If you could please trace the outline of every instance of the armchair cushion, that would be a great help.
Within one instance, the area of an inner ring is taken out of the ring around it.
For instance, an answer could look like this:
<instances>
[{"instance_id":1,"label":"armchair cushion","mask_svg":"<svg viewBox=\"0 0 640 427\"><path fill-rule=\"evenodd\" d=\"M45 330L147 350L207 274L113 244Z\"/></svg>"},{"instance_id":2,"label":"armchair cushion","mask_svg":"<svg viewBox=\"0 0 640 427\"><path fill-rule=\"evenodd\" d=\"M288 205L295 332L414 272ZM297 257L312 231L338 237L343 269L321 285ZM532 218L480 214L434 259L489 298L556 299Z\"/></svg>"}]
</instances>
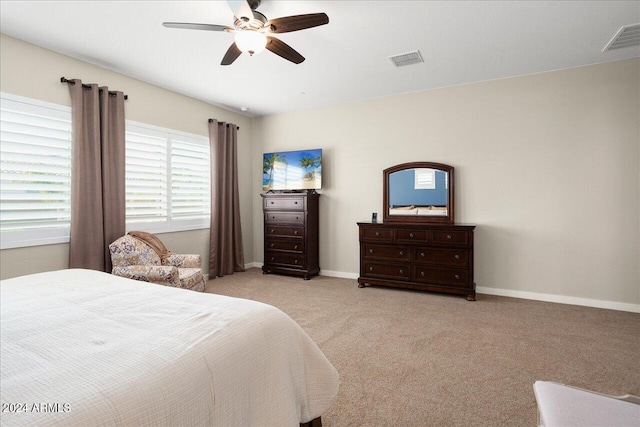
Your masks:
<instances>
[{"instance_id":1,"label":"armchair cushion","mask_svg":"<svg viewBox=\"0 0 640 427\"><path fill-rule=\"evenodd\" d=\"M124 267L134 265L161 265L161 260L157 253L149 246L140 240L128 235L126 235L113 242L109 247L113 267Z\"/></svg>"},{"instance_id":2,"label":"armchair cushion","mask_svg":"<svg viewBox=\"0 0 640 427\"><path fill-rule=\"evenodd\" d=\"M180 287L181 283L178 268L170 266L153 266L133 265L135 266L118 267L114 267L111 274L136 280L149 282L167 286Z\"/></svg>"}]
</instances>

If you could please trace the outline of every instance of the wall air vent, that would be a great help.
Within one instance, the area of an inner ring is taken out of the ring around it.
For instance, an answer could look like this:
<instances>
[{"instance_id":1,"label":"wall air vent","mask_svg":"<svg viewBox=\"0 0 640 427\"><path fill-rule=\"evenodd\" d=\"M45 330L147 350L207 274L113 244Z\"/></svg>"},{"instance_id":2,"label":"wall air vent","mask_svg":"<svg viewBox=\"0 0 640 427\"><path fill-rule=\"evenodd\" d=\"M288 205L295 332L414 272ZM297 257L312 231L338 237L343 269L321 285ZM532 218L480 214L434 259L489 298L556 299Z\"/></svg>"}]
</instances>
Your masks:
<instances>
[{"instance_id":1,"label":"wall air vent","mask_svg":"<svg viewBox=\"0 0 640 427\"><path fill-rule=\"evenodd\" d=\"M389 58L396 67L406 66L419 63L424 62L422 57L419 51L412 52L391 56Z\"/></svg>"},{"instance_id":2,"label":"wall air vent","mask_svg":"<svg viewBox=\"0 0 640 427\"><path fill-rule=\"evenodd\" d=\"M640 46L640 24L633 24L631 25L623 26L608 43L603 50L603 52L610 50L621 48L636 46Z\"/></svg>"}]
</instances>

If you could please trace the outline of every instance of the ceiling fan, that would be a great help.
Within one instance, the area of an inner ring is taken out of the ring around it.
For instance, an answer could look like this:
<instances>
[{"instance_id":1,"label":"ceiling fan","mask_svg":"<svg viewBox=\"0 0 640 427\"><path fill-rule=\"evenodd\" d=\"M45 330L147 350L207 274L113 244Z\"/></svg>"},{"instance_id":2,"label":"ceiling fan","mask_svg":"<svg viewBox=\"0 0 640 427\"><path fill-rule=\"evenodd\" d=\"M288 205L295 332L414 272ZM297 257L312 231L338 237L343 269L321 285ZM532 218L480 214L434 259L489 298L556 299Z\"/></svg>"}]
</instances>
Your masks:
<instances>
[{"instance_id":1,"label":"ceiling fan","mask_svg":"<svg viewBox=\"0 0 640 427\"><path fill-rule=\"evenodd\" d=\"M227 2L235 15L234 27L211 24L164 22L163 27L212 31L222 31L235 34L235 41L228 49L222 60L221 65L230 65L244 52L252 56L266 49L296 64L303 62L305 58L287 44L270 34L292 32L327 24L330 18L324 13L319 13L290 16L268 20L266 16L256 10L262 0L235 1L229 0Z\"/></svg>"}]
</instances>

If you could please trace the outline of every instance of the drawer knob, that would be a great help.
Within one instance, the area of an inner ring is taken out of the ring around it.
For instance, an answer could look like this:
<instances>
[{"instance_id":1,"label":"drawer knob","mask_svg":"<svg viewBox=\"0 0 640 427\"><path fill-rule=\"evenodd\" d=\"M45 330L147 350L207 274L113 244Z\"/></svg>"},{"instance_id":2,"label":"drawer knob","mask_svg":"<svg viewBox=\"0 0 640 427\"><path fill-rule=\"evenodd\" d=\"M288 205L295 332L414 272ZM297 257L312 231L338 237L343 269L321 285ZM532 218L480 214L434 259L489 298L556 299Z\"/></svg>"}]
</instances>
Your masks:
<instances>
[{"instance_id":1,"label":"drawer knob","mask_svg":"<svg viewBox=\"0 0 640 427\"><path fill-rule=\"evenodd\" d=\"M300 217L296 216L296 220L300 219L298 218Z\"/></svg>"},{"instance_id":2,"label":"drawer knob","mask_svg":"<svg viewBox=\"0 0 640 427\"><path fill-rule=\"evenodd\" d=\"M271 261L274 261L276 259L273 257L272 256Z\"/></svg>"},{"instance_id":3,"label":"drawer knob","mask_svg":"<svg viewBox=\"0 0 640 427\"><path fill-rule=\"evenodd\" d=\"M412 233L411 232L409 236L411 237L409 238L414 238L414 234Z\"/></svg>"},{"instance_id":4,"label":"drawer knob","mask_svg":"<svg viewBox=\"0 0 640 427\"><path fill-rule=\"evenodd\" d=\"M452 237L449 233L449 235L447 235L447 239L450 239L448 240L452 239Z\"/></svg>"},{"instance_id":5,"label":"drawer knob","mask_svg":"<svg viewBox=\"0 0 640 427\"><path fill-rule=\"evenodd\" d=\"M276 245L273 243L269 246L272 248Z\"/></svg>"},{"instance_id":6,"label":"drawer knob","mask_svg":"<svg viewBox=\"0 0 640 427\"><path fill-rule=\"evenodd\" d=\"M401 268L399 271L400 274L403 274L403 270Z\"/></svg>"},{"instance_id":7,"label":"drawer knob","mask_svg":"<svg viewBox=\"0 0 640 427\"><path fill-rule=\"evenodd\" d=\"M294 250L297 250L298 249L298 245L295 245L294 248Z\"/></svg>"},{"instance_id":8,"label":"drawer knob","mask_svg":"<svg viewBox=\"0 0 640 427\"><path fill-rule=\"evenodd\" d=\"M275 203L272 201L269 203L273 205Z\"/></svg>"},{"instance_id":9,"label":"drawer knob","mask_svg":"<svg viewBox=\"0 0 640 427\"><path fill-rule=\"evenodd\" d=\"M372 254L375 252L373 251L375 250L371 249L368 251Z\"/></svg>"},{"instance_id":10,"label":"drawer knob","mask_svg":"<svg viewBox=\"0 0 640 427\"><path fill-rule=\"evenodd\" d=\"M455 279L460 279L460 276L457 274L454 275Z\"/></svg>"},{"instance_id":11,"label":"drawer knob","mask_svg":"<svg viewBox=\"0 0 640 427\"><path fill-rule=\"evenodd\" d=\"M273 234L275 231L274 229L271 229L270 232L271 233Z\"/></svg>"},{"instance_id":12,"label":"drawer knob","mask_svg":"<svg viewBox=\"0 0 640 427\"><path fill-rule=\"evenodd\" d=\"M369 267L369 271L373 272L374 270L374 268L373 267Z\"/></svg>"},{"instance_id":13,"label":"drawer knob","mask_svg":"<svg viewBox=\"0 0 640 427\"><path fill-rule=\"evenodd\" d=\"M295 262L293 263L298 264L298 260L297 259L293 261Z\"/></svg>"},{"instance_id":14,"label":"drawer knob","mask_svg":"<svg viewBox=\"0 0 640 427\"><path fill-rule=\"evenodd\" d=\"M399 255L402 256L404 255L403 251L399 251Z\"/></svg>"},{"instance_id":15,"label":"drawer knob","mask_svg":"<svg viewBox=\"0 0 640 427\"><path fill-rule=\"evenodd\" d=\"M425 257L426 256L424 252L421 252L420 256L423 257Z\"/></svg>"},{"instance_id":16,"label":"drawer knob","mask_svg":"<svg viewBox=\"0 0 640 427\"><path fill-rule=\"evenodd\" d=\"M375 236L379 237L381 235L379 234L381 233L377 232L376 231Z\"/></svg>"},{"instance_id":17,"label":"drawer knob","mask_svg":"<svg viewBox=\"0 0 640 427\"><path fill-rule=\"evenodd\" d=\"M298 230L295 230L294 233L296 236L298 234Z\"/></svg>"},{"instance_id":18,"label":"drawer knob","mask_svg":"<svg viewBox=\"0 0 640 427\"><path fill-rule=\"evenodd\" d=\"M460 259L460 255L458 254L456 254L454 255L455 259L459 260Z\"/></svg>"},{"instance_id":19,"label":"drawer knob","mask_svg":"<svg viewBox=\"0 0 640 427\"><path fill-rule=\"evenodd\" d=\"M271 218L275 220L276 217L275 216L271 216L273 217Z\"/></svg>"},{"instance_id":20,"label":"drawer knob","mask_svg":"<svg viewBox=\"0 0 640 427\"><path fill-rule=\"evenodd\" d=\"M425 276L425 272L424 271L420 271L422 272L420 273L423 278Z\"/></svg>"},{"instance_id":21,"label":"drawer knob","mask_svg":"<svg viewBox=\"0 0 640 427\"><path fill-rule=\"evenodd\" d=\"M296 201L293 203L297 205L298 203L298 201Z\"/></svg>"}]
</instances>

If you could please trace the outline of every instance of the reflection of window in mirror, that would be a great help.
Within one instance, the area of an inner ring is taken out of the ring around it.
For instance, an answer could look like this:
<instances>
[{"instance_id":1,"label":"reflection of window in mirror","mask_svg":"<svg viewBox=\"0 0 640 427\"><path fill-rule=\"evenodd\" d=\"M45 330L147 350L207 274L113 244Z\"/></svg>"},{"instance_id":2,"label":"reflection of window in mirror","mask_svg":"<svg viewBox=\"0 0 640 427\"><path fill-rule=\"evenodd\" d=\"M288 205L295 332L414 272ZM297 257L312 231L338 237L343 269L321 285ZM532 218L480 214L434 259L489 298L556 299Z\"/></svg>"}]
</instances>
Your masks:
<instances>
[{"instance_id":1,"label":"reflection of window in mirror","mask_svg":"<svg viewBox=\"0 0 640 427\"><path fill-rule=\"evenodd\" d=\"M436 189L435 174L435 169L415 169L414 177L415 179L414 185L414 189Z\"/></svg>"}]
</instances>

